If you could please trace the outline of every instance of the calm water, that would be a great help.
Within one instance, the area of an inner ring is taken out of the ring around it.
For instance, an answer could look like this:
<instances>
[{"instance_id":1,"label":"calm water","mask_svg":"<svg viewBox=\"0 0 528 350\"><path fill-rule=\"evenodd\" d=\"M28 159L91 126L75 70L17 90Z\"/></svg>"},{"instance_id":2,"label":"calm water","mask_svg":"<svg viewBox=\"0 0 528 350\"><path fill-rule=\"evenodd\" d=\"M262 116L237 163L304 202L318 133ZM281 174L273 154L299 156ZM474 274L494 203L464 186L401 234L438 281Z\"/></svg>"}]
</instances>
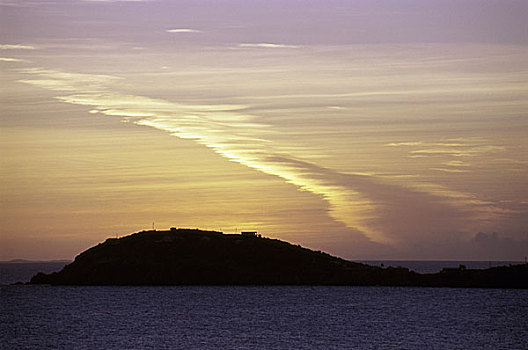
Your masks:
<instances>
[{"instance_id":1,"label":"calm water","mask_svg":"<svg viewBox=\"0 0 528 350\"><path fill-rule=\"evenodd\" d=\"M172 349L441 349L525 349L528 340L528 290L503 290L430 288L344 287L60 287L38 286L3 286L0 292L0 343L6 349L61 348L82 349L139 349L143 348Z\"/></svg>"}]
</instances>

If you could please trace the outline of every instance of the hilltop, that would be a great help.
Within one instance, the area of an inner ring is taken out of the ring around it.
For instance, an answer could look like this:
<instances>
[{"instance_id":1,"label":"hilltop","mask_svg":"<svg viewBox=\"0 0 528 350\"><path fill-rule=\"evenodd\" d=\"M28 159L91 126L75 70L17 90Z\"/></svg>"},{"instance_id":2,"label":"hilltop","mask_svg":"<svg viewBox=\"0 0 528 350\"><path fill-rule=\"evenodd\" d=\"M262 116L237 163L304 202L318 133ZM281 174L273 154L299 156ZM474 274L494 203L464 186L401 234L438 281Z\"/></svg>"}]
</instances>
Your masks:
<instances>
[{"instance_id":1,"label":"hilltop","mask_svg":"<svg viewBox=\"0 0 528 350\"><path fill-rule=\"evenodd\" d=\"M37 273L31 280L30 284L73 285L363 285L485 287L528 288L528 268L526 264L507 267L498 267L485 270L446 269L436 274L419 274L404 268L382 268L349 261L318 251L308 249L279 240L252 235L225 234L221 232L186 229L172 229L168 231L144 231L119 238L112 238L83 252L60 271L50 274Z\"/></svg>"}]
</instances>

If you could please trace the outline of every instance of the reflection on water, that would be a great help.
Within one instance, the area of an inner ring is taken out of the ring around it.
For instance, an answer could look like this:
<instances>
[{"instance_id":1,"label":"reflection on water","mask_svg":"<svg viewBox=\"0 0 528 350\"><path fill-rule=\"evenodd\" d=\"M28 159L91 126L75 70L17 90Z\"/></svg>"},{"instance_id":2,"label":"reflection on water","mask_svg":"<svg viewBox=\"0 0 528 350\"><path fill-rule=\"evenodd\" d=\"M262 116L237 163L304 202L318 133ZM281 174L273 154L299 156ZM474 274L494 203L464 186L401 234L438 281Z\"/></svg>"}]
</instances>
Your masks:
<instances>
[{"instance_id":1,"label":"reflection on water","mask_svg":"<svg viewBox=\"0 0 528 350\"><path fill-rule=\"evenodd\" d=\"M264 349L456 349L521 349L526 345L528 324L528 290L511 290L356 287L72 287L12 286L2 288L0 296L0 342L8 348L26 349L33 348L101 348L110 349L137 348Z\"/></svg>"}]
</instances>

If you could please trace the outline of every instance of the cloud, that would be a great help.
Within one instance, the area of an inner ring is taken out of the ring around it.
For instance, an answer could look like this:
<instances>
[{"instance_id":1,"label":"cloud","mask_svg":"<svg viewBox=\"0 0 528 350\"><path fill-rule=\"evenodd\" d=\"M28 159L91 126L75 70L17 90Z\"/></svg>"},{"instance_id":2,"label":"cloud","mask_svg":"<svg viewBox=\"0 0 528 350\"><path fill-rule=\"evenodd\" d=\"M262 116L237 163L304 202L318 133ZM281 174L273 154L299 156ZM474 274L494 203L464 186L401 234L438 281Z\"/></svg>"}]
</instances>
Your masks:
<instances>
[{"instance_id":1,"label":"cloud","mask_svg":"<svg viewBox=\"0 0 528 350\"><path fill-rule=\"evenodd\" d=\"M165 31L168 33L200 33L201 31L199 30L187 28L181 28L177 29L169 29Z\"/></svg>"},{"instance_id":2,"label":"cloud","mask_svg":"<svg viewBox=\"0 0 528 350\"><path fill-rule=\"evenodd\" d=\"M3 50L35 50L36 48L36 47L31 45L13 44L0 44L0 49Z\"/></svg>"},{"instance_id":3,"label":"cloud","mask_svg":"<svg viewBox=\"0 0 528 350\"><path fill-rule=\"evenodd\" d=\"M29 62L28 60L24 59L13 58L5 57L0 57L0 61L3 62Z\"/></svg>"},{"instance_id":4,"label":"cloud","mask_svg":"<svg viewBox=\"0 0 528 350\"><path fill-rule=\"evenodd\" d=\"M416 141L400 142L396 142L385 144L385 146L396 147L401 147L403 146L411 148L419 146L419 149L413 149L409 150L409 156L440 156L463 157L471 157L478 156L483 154L500 152L505 150L505 147L501 146L485 144L485 140L476 141L478 142L467 140L469 141L458 140L458 142L448 141L450 142L422 142ZM450 165L458 164L454 160ZM461 162L456 166L460 166Z\"/></svg>"},{"instance_id":5,"label":"cloud","mask_svg":"<svg viewBox=\"0 0 528 350\"><path fill-rule=\"evenodd\" d=\"M437 235L478 227L483 217L490 221L504 214L491 203L479 201L474 196L445 189L438 186L434 189L426 187L406 188L385 181L373 176L342 173L307 162L294 159L280 155L264 160L266 166L263 171L271 169L271 173L282 177L303 189L322 196L329 204L329 214L338 221L358 230L375 242L404 245L416 240L426 240ZM274 166L270 166L270 161Z\"/></svg>"},{"instance_id":6,"label":"cloud","mask_svg":"<svg viewBox=\"0 0 528 350\"><path fill-rule=\"evenodd\" d=\"M29 6L25 4L21 4L16 2L7 0L8 1L0 1L0 6L13 7L29 7Z\"/></svg>"},{"instance_id":7,"label":"cloud","mask_svg":"<svg viewBox=\"0 0 528 350\"><path fill-rule=\"evenodd\" d=\"M510 257L518 257L520 261L524 257L525 257L528 251L528 239L522 240L515 240L511 238L505 237L496 232L491 233L479 232L472 238L470 242L474 249L478 253L485 252L489 259L500 260Z\"/></svg>"},{"instance_id":8,"label":"cloud","mask_svg":"<svg viewBox=\"0 0 528 350\"><path fill-rule=\"evenodd\" d=\"M432 156L440 155L440 156L465 157L472 157L477 156L488 153L494 153L505 150L505 147L501 146L491 145L482 145L478 146L468 145L459 145L443 147L443 144L434 144L429 148L424 148L417 150L413 150L409 152L411 155Z\"/></svg>"},{"instance_id":9,"label":"cloud","mask_svg":"<svg viewBox=\"0 0 528 350\"><path fill-rule=\"evenodd\" d=\"M385 145L388 146L395 147L406 146L415 146L420 145L423 143L421 142L398 142L394 143L390 143Z\"/></svg>"},{"instance_id":10,"label":"cloud","mask_svg":"<svg viewBox=\"0 0 528 350\"><path fill-rule=\"evenodd\" d=\"M41 0L0 0L0 6L10 7L21 8L34 8L43 6L47 6L56 4L59 2L52 0L47 1Z\"/></svg>"},{"instance_id":11,"label":"cloud","mask_svg":"<svg viewBox=\"0 0 528 350\"><path fill-rule=\"evenodd\" d=\"M442 168L431 168L429 169L434 170L449 173L466 173L469 171L467 170L458 169Z\"/></svg>"},{"instance_id":12,"label":"cloud","mask_svg":"<svg viewBox=\"0 0 528 350\"><path fill-rule=\"evenodd\" d=\"M470 164L457 160L452 160L450 161L444 162L443 164L448 166L455 167L469 167L470 165Z\"/></svg>"},{"instance_id":13,"label":"cloud","mask_svg":"<svg viewBox=\"0 0 528 350\"><path fill-rule=\"evenodd\" d=\"M300 48L300 46L296 45L277 44L271 43L242 43L237 46L244 48Z\"/></svg>"},{"instance_id":14,"label":"cloud","mask_svg":"<svg viewBox=\"0 0 528 350\"><path fill-rule=\"evenodd\" d=\"M20 72L39 77L39 79L26 79L18 80L21 82L57 91L77 91L81 89L87 92L94 92L104 90L108 84L120 79L122 78L106 75L85 74L77 73L69 73L60 71L41 68L27 68L25 69L21 69Z\"/></svg>"},{"instance_id":15,"label":"cloud","mask_svg":"<svg viewBox=\"0 0 528 350\"><path fill-rule=\"evenodd\" d=\"M492 204L480 201L470 195L445 189L438 186L434 188L425 186L413 188L402 187L368 174L353 174L336 171L296 157L289 152L287 147L271 142L270 135L273 131L247 112L248 106L236 104L200 105L185 104L142 96L118 93L119 78L110 76L70 73L39 68L20 70L31 75L31 79L21 80L27 83L66 93L75 92L56 97L61 101L73 104L89 106L93 112L111 116L119 116L134 123L162 130L182 139L189 139L206 146L225 158L265 173L276 176L304 191L308 191L327 202L329 215L349 228L357 230L374 242L402 244L416 238L471 227L482 217L489 219L502 214ZM476 147L486 151L490 148L481 145ZM424 147L424 143L418 143L419 147ZM407 143L411 148L415 143Z\"/></svg>"},{"instance_id":16,"label":"cloud","mask_svg":"<svg viewBox=\"0 0 528 350\"><path fill-rule=\"evenodd\" d=\"M426 240L421 240L419 236L412 243L406 247L400 247L400 252L392 255L392 259L400 259L411 256L418 260L443 260L447 259L485 261L508 261L515 260L519 262L523 261L528 251L528 236L523 237L511 238L503 233L496 233L479 232L476 234L464 234L454 231L452 233L434 237L430 237Z\"/></svg>"}]
</instances>

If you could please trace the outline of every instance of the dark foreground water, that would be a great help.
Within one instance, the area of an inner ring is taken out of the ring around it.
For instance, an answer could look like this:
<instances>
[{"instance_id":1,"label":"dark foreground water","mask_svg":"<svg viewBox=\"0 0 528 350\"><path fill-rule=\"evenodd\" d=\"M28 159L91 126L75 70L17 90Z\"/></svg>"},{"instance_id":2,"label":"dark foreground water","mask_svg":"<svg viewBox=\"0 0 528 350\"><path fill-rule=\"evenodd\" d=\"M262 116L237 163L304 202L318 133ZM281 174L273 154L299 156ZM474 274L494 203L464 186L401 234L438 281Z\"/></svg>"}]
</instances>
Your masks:
<instances>
[{"instance_id":1,"label":"dark foreground water","mask_svg":"<svg viewBox=\"0 0 528 350\"><path fill-rule=\"evenodd\" d=\"M38 349L43 348L78 349L362 349L528 349L528 290L421 288L356 287L61 287L39 286L3 286L0 291L0 346L4 349Z\"/></svg>"}]
</instances>

